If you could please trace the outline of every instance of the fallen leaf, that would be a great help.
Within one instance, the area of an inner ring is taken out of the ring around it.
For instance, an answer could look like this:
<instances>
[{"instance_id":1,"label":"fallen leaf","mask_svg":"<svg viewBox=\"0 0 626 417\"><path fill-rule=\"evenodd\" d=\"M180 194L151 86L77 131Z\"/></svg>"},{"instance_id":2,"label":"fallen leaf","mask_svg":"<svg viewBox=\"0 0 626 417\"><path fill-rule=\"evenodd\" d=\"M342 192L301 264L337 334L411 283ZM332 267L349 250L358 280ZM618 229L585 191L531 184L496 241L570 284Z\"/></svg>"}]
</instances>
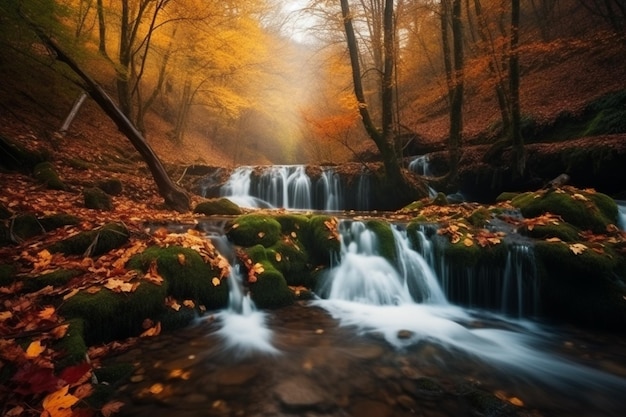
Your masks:
<instances>
[{"instance_id":1,"label":"fallen leaf","mask_svg":"<svg viewBox=\"0 0 626 417\"><path fill-rule=\"evenodd\" d=\"M51 336L55 339L60 339L64 337L69 329L69 324L65 324L56 327L50 331Z\"/></svg>"},{"instance_id":2,"label":"fallen leaf","mask_svg":"<svg viewBox=\"0 0 626 417\"><path fill-rule=\"evenodd\" d=\"M67 294L64 295L63 298L64 301L72 297L78 293L79 291L79 289L77 288L75 288Z\"/></svg>"},{"instance_id":3,"label":"fallen leaf","mask_svg":"<svg viewBox=\"0 0 626 417\"><path fill-rule=\"evenodd\" d=\"M195 304L193 300L184 300L182 305L188 308L195 308Z\"/></svg>"},{"instance_id":4,"label":"fallen leaf","mask_svg":"<svg viewBox=\"0 0 626 417\"><path fill-rule=\"evenodd\" d=\"M281 254L277 252L276 251L275 258L277 262L281 262L282 258Z\"/></svg>"},{"instance_id":5,"label":"fallen leaf","mask_svg":"<svg viewBox=\"0 0 626 417\"><path fill-rule=\"evenodd\" d=\"M114 292L132 292L135 288L134 284L115 278L109 278L105 284L104 287Z\"/></svg>"},{"instance_id":6,"label":"fallen leaf","mask_svg":"<svg viewBox=\"0 0 626 417\"><path fill-rule=\"evenodd\" d=\"M41 345L41 341L36 340L30 343L26 351L26 357L32 359L38 357L41 353L45 351L45 347Z\"/></svg>"},{"instance_id":7,"label":"fallen leaf","mask_svg":"<svg viewBox=\"0 0 626 417\"><path fill-rule=\"evenodd\" d=\"M213 287L214 286L216 287L219 286L221 282L219 278L215 277L212 280Z\"/></svg>"},{"instance_id":8,"label":"fallen leaf","mask_svg":"<svg viewBox=\"0 0 626 417\"><path fill-rule=\"evenodd\" d=\"M183 253L179 253L178 255L177 253L177 258L180 265L184 266L186 263L186 259L184 254Z\"/></svg>"},{"instance_id":9,"label":"fallen leaf","mask_svg":"<svg viewBox=\"0 0 626 417\"><path fill-rule=\"evenodd\" d=\"M140 337L150 337L159 335L161 332L161 323L157 321L157 324L153 327L149 329L142 333L141 333Z\"/></svg>"},{"instance_id":10,"label":"fallen leaf","mask_svg":"<svg viewBox=\"0 0 626 417\"><path fill-rule=\"evenodd\" d=\"M261 239L265 236L265 232L261 231L259 232L258 232L257 236Z\"/></svg>"},{"instance_id":11,"label":"fallen leaf","mask_svg":"<svg viewBox=\"0 0 626 417\"><path fill-rule=\"evenodd\" d=\"M39 312L38 317L44 320L48 320L54 315L55 311L56 311L54 307L46 307L41 311Z\"/></svg>"},{"instance_id":12,"label":"fallen leaf","mask_svg":"<svg viewBox=\"0 0 626 417\"><path fill-rule=\"evenodd\" d=\"M124 403L120 401L112 401L105 404L100 411L104 417L109 417L114 414L119 412L120 408L126 403Z\"/></svg>"},{"instance_id":13,"label":"fallen leaf","mask_svg":"<svg viewBox=\"0 0 626 417\"><path fill-rule=\"evenodd\" d=\"M553 237L545 239L546 241L547 242L552 243L563 242L560 238L556 237Z\"/></svg>"},{"instance_id":14,"label":"fallen leaf","mask_svg":"<svg viewBox=\"0 0 626 417\"><path fill-rule=\"evenodd\" d=\"M77 397L71 394L68 394L69 385L65 385L64 387L46 396L43 401L43 409L49 413L50 417L69 417L72 413L71 407L79 401Z\"/></svg>"},{"instance_id":15,"label":"fallen leaf","mask_svg":"<svg viewBox=\"0 0 626 417\"><path fill-rule=\"evenodd\" d=\"M470 238L465 238L463 242L463 243L466 247L470 247L473 246L473 240Z\"/></svg>"},{"instance_id":16,"label":"fallen leaf","mask_svg":"<svg viewBox=\"0 0 626 417\"><path fill-rule=\"evenodd\" d=\"M587 249L589 248L583 244L580 243L577 243L569 245L570 250L576 255L580 255L581 254Z\"/></svg>"},{"instance_id":17,"label":"fallen leaf","mask_svg":"<svg viewBox=\"0 0 626 417\"><path fill-rule=\"evenodd\" d=\"M584 195L577 193L575 194L573 194L572 197L573 199L581 201L588 201L588 200Z\"/></svg>"}]
</instances>

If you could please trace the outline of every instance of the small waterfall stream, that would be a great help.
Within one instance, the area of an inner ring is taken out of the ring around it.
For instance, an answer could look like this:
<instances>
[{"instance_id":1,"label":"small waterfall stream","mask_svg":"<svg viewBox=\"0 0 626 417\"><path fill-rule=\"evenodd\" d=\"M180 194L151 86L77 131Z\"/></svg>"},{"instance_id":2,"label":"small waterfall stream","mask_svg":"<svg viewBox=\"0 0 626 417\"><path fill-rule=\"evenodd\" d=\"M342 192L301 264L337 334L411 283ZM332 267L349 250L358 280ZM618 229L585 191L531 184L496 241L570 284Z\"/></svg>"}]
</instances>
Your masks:
<instances>
[{"instance_id":1,"label":"small waterfall stream","mask_svg":"<svg viewBox=\"0 0 626 417\"><path fill-rule=\"evenodd\" d=\"M618 205L618 227L622 230L626 231L626 201L616 201Z\"/></svg>"}]
</instances>

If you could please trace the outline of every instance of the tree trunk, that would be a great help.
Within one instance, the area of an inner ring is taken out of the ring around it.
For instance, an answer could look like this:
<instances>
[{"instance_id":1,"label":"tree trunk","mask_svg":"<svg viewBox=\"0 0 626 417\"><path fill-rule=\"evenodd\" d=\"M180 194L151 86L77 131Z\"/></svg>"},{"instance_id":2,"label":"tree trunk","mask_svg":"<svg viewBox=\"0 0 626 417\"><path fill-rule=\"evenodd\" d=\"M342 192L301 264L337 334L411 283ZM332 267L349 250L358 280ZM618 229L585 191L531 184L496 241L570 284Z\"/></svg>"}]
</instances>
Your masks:
<instances>
[{"instance_id":1,"label":"tree trunk","mask_svg":"<svg viewBox=\"0 0 626 417\"><path fill-rule=\"evenodd\" d=\"M99 37L99 51L103 56L108 57L106 49L106 27L104 13L103 0L97 0L97 13L98 17Z\"/></svg>"},{"instance_id":2,"label":"tree trunk","mask_svg":"<svg viewBox=\"0 0 626 417\"><path fill-rule=\"evenodd\" d=\"M456 178L461 155L462 134L463 126L463 114L464 78L464 62L463 39L463 31L461 19L461 0L454 0L452 10L452 23L454 67L454 83L451 96L450 117L449 151L450 155L450 176L453 182Z\"/></svg>"},{"instance_id":3,"label":"tree trunk","mask_svg":"<svg viewBox=\"0 0 626 417\"><path fill-rule=\"evenodd\" d=\"M152 174L160 194L168 205L180 212L186 212L190 210L190 198L187 192L172 182L158 157L140 133L100 86L79 67L77 63L62 50L56 43L37 27L33 26L38 35L46 45L50 47L56 54L58 60L65 63L78 75L85 81L85 89L109 117L115 122L118 127L127 137L146 162Z\"/></svg>"},{"instance_id":4,"label":"tree trunk","mask_svg":"<svg viewBox=\"0 0 626 417\"><path fill-rule=\"evenodd\" d=\"M525 154L524 143L521 131L521 114L519 94L520 75L519 70L519 32L520 10L520 0L512 0L511 19L511 49L509 69L510 77L511 111L512 120L511 130L513 165L513 175L519 177L523 177L525 170Z\"/></svg>"}]
</instances>

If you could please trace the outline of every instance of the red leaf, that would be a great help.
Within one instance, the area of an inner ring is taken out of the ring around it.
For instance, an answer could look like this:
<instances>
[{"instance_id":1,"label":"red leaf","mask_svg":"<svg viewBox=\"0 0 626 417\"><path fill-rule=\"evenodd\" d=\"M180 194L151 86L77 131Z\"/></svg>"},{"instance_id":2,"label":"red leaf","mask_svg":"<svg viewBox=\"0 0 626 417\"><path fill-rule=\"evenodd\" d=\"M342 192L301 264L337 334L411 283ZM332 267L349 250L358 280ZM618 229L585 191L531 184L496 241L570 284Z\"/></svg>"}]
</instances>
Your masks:
<instances>
[{"instance_id":1,"label":"red leaf","mask_svg":"<svg viewBox=\"0 0 626 417\"><path fill-rule=\"evenodd\" d=\"M85 362L80 364L72 366L66 368L61 372L60 377L63 380L68 384L72 385L81 380L87 373L91 371L91 366L89 363Z\"/></svg>"},{"instance_id":2,"label":"red leaf","mask_svg":"<svg viewBox=\"0 0 626 417\"><path fill-rule=\"evenodd\" d=\"M19 394L26 395L48 392L53 392L57 390L61 381L53 374L53 369L47 368L42 368L29 364L27 364L18 370L13 377L12 380L18 384L18 386L14 391Z\"/></svg>"}]
</instances>

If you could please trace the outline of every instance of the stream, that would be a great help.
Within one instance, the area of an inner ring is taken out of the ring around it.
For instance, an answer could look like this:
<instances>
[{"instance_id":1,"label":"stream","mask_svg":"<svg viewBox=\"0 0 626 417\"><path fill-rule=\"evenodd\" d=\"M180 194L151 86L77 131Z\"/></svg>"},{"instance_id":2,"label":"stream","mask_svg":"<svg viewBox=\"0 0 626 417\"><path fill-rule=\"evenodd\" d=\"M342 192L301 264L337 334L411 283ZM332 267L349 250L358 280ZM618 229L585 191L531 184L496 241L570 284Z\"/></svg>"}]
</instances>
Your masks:
<instances>
[{"instance_id":1,"label":"stream","mask_svg":"<svg viewBox=\"0 0 626 417\"><path fill-rule=\"evenodd\" d=\"M339 261L327 273L316 293L321 297L276 310L258 311L247 295L236 268L229 279L230 303L227 309L206 314L188 328L142 341L134 349L110 359L110 363L132 363L135 371L129 383L118 388L116 399L123 401L122 416L366 416L564 416L623 416L626 410L626 337L542 322L519 313L526 303L516 291L529 272L520 266L532 258L508 257L507 266L495 272L511 274L512 284L499 289L504 310L485 310L449 301L430 253L413 251L401 229L394 228L399 265L392 265L380 255L374 233L357 221L344 221L340 225L342 247ZM226 239L218 234L211 237L226 257L231 257ZM512 314L505 308L512 292L519 301Z\"/></svg>"}]
</instances>

